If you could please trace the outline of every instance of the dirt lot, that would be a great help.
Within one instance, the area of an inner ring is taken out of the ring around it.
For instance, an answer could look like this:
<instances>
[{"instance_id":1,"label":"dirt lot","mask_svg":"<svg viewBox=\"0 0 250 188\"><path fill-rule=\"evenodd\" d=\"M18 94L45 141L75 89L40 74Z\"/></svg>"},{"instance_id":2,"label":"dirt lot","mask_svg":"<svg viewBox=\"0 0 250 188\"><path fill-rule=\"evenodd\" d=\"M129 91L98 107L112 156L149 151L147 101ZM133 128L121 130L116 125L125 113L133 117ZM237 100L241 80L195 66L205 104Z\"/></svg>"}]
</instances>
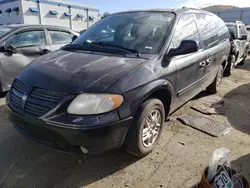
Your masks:
<instances>
[{"instance_id":1,"label":"dirt lot","mask_svg":"<svg viewBox=\"0 0 250 188\"><path fill-rule=\"evenodd\" d=\"M144 158L139 160L131 156L122 150L110 152L99 156L75 156L58 153L37 144L16 132L7 118L7 110L4 104L4 98L1 98L0 117L0 188L11 187L34 188L56 187L60 188L69 187L106 188L115 187L136 187L140 188L171 187L190 187L199 181L203 168L207 165L212 154L216 148L225 147L231 150L230 156L233 166L243 170L246 177L250 180L250 115L250 59L245 66L239 66L230 78L225 78L218 94L209 96L205 93L202 93L171 116L171 120L165 124L164 130L160 141L154 152ZM228 135L215 138L202 133L180 123L174 119L180 115L191 114L202 115L189 108L192 106L203 104L210 101L224 101L224 115L212 115L207 117L232 125L233 129ZM185 145L180 144L179 141L184 142Z\"/></svg>"}]
</instances>

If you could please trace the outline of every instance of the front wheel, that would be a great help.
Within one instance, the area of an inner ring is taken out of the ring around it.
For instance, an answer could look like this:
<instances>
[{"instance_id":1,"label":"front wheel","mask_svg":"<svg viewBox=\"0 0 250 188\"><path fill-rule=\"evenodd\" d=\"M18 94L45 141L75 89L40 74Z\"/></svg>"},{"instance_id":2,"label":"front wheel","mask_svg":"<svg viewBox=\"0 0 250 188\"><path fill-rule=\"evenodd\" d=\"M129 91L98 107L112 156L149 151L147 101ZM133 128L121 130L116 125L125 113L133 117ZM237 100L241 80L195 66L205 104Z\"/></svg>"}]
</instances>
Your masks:
<instances>
[{"instance_id":1,"label":"front wheel","mask_svg":"<svg viewBox=\"0 0 250 188\"><path fill-rule=\"evenodd\" d=\"M243 58L239 64L240 65L244 65L247 57L247 50L244 54Z\"/></svg>"},{"instance_id":2,"label":"front wheel","mask_svg":"<svg viewBox=\"0 0 250 188\"><path fill-rule=\"evenodd\" d=\"M240 65L244 65L245 63L246 58L245 55L239 64Z\"/></svg>"},{"instance_id":3,"label":"front wheel","mask_svg":"<svg viewBox=\"0 0 250 188\"><path fill-rule=\"evenodd\" d=\"M213 82L207 87L207 91L214 94L218 92L218 89L223 77L223 67L224 66L220 65L219 69L215 78Z\"/></svg>"},{"instance_id":4,"label":"front wheel","mask_svg":"<svg viewBox=\"0 0 250 188\"><path fill-rule=\"evenodd\" d=\"M143 157L150 153L154 148L158 141L160 137L165 118L165 114L164 107L161 101L157 99L150 99L142 104L139 108L129 129L124 145L126 150L130 153L138 157Z\"/></svg>"}]
</instances>

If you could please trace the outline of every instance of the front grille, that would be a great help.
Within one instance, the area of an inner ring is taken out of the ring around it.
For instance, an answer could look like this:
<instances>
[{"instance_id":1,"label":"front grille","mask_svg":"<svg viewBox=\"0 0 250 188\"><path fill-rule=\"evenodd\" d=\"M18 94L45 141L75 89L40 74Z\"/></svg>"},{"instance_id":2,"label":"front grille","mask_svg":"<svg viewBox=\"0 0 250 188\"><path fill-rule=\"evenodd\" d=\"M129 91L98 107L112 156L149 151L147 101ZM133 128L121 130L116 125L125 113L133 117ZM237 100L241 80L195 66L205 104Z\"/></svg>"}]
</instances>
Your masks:
<instances>
[{"instance_id":1,"label":"front grille","mask_svg":"<svg viewBox=\"0 0 250 188\"><path fill-rule=\"evenodd\" d=\"M21 110L22 98L22 97L24 94L27 89L28 91L28 86L24 84L17 80L16 79L13 83L13 84L10 94L10 102L13 106L14 107L18 110Z\"/></svg>"},{"instance_id":2,"label":"front grille","mask_svg":"<svg viewBox=\"0 0 250 188\"><path fill-rule=\"evenodd\" d=\"M28 89L28 85L26 85L21 82L17 80L15 80L13 84L14 88L23 94L24 94L24 92Z\"/></svg>"},{"instance_id":3,"label":"front grille","mask_svg":"<svg viewBox=\"0 0 250 188\"><path fill-rule=\"evenodd\" d=\"M39 88L26 85L21 82L17 80L16 79L13 83L10 93L10 103L15 110L29 115L36 116L42 116L56 106L66 95L61 93L57 93L52 91L49 91ZM23 100L23 96L27 96L27 98Z\"/></svg>"}]
</instances>

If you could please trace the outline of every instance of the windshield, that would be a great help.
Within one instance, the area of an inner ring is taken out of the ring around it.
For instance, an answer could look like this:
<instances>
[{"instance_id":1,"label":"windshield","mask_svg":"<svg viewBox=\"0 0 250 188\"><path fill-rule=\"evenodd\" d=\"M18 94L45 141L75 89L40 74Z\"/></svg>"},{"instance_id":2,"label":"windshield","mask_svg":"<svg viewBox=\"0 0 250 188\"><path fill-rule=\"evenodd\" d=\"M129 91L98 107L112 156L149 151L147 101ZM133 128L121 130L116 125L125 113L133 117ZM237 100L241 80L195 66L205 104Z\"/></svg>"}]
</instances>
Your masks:
<instances>
[{"instance_id":1,"label":"windshield","mask_svg":"<svg viewBox=\"0 0 250 188\"><path fill-rule=\"evenodd\" d=\"M250 28L246 28L248 32L249 30L250 32Z\"/></svg>"},{"instance_id":2,"label":"windshield","mask_svg":"<svg viewBox=\"0 0 250 188\"><path fill-rule=\"evenodd\" d=\"M12 28L4 26L0 26L0 37L1 37L7 34L8 33L13 30Z\"/></svg>"},{"instance_id":3,"label":"windshield","mask_svg":"<svg viewBox=\"0 0 250 188\"><path fill-rule=\"evenodd\" d=\"M142 54L154 54L158 52L164 41L172 25L175 16L173 13L161 12L132 12L128 13L120 13L111 15L103 19L84 32L84 33L71 44L74 45L84 45L93 43L94 44L110 44L106 45L98 46L101 48L109 48L113 46L120 46L131 50L135 50Z\"/></svg>"},{"instance_id":4,"label":"windshield","mask_svg":"<svg viewBox=\"0 0 250 188\"><path fill-rule=\"evenodd\" d=\"M232 33L235 35L233 36L237 36L237 30L236 25L227 25L227 26L229 30L230 35Z\"/></svg>"}]
</instances>

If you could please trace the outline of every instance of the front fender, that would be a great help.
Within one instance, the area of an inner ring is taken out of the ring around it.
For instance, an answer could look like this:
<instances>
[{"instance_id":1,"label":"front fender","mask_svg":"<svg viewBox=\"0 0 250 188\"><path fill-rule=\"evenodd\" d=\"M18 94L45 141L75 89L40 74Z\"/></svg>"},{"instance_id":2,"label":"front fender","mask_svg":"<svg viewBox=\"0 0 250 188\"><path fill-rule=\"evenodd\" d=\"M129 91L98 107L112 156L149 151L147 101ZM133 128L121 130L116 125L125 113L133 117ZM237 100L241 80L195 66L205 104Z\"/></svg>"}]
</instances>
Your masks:
<instances>
[{"instance_id":1,"label":"front fender","mask_svg":"<svg viewBox=\"0 0 250 188\"><path fill-rule=\"evenodd\" d=\"M165 90L171 93L171 104L172 104L174 93L174 88L171 82L165 79L159 79L161 80L156 80L140 87L124 93L124 100L125 98L123 105L119 108L119 112L121 119L134 115L141 104L145 99L146 99L152 94L158 90L164 89Z\"/></svg>"}]
</instances>

